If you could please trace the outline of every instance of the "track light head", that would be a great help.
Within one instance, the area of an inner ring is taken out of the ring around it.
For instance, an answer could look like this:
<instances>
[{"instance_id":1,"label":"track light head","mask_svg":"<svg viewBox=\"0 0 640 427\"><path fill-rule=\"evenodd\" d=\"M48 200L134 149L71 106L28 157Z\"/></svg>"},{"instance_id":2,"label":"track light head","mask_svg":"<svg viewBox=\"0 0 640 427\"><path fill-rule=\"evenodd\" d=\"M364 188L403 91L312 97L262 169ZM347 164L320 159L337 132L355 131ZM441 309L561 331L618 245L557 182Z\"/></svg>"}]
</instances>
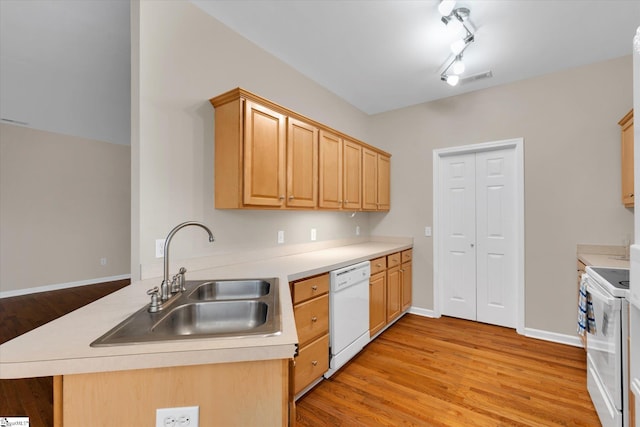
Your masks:
<instances>
[{"instance_id":1,"label":"track light head","mask_svg":"<svg viewBox=\"0 0 640 427\"><path fill-rule=\"evenodd\" d=\"M462 55L457 55L452 65L452 70L454 74L460 75L465 72L465 68L466 68L464 63L462 60Z\"/></svg>"},{"instance_id":2,"label":"track light head","mask_svg":"<svg viewBox=\"0 0 640 427\"><path fill-rule=\"evenodd\" d=\"M438 5L438 9L441 15L444 16L449 16L455 6L455 0L442 0L440 4Z\"/></svg>"},{"instance_id":3,"label":"track light head","mask_svg":"<svg viewBox=\"0 0 640 427\"><path fill-rule=\"evenodd\" d=\"M460 77L457 75L450 75L442 74L441 76L441 80L444 81L451 86L455 86L458 84Z\"/></svg>"}]
</instances>

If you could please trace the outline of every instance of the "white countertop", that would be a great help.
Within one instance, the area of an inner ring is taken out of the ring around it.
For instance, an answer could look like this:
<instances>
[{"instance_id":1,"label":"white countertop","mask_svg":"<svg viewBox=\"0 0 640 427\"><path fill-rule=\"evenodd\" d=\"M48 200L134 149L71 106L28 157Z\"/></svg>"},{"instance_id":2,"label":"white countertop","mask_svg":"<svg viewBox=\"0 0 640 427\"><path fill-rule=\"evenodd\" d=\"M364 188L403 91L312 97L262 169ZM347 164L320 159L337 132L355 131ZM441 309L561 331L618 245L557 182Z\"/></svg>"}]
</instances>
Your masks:
<instances>
[{"instance_id":1,"label":"white countertop","mask_svg":"<svg viewBox=\"0 0 640 427\"><path fill-rule=\"evenodd\" d=\"M276 336L185 340L94 348L89 346L92 342L149 302L146 290L158 285L161 280L156 278L137 281L105 297L1 345L0 350L0 378L5 379L178 366L274 359L288 359L294 356L297 335L288 282L322 273L359 262L413 247L410 238L372 241L214 268L187 272L186 280L278 277L282 325L282 333Z\"/></svg>"},{"instance_id":2,"label":"white countertop","mask_svg":"<svg viewBox=\"0 0 640 427\"><path fill-rule=\"evenodd\" d=\"M630 268L630 260L618 255L602 254L578 254L578 259L588 266L606 267L615 268Z\"/></svg>"}]
</instances>

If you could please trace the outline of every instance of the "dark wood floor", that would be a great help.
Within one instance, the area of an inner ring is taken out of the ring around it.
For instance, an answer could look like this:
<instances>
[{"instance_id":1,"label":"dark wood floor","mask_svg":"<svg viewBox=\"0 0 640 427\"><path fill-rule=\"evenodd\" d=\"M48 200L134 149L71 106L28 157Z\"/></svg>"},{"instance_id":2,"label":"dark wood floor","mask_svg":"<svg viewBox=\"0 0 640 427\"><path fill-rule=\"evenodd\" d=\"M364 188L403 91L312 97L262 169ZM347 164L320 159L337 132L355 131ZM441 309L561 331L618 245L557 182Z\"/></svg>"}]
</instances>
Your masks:
<instances>
[{"instance_id":1,"label":"dark wood floor","mask_svg":"<svg viewBox=\"0 0 640 427\"><path fill-rule=\"evenodd\" d=\"M431 319L407 314L374 341L329 380L324 381L297 402L297 426L493 426L599 426L599 422L586 390L585 369L585 354L582 349L523 337L509 329L451 318ZM4 342L125 286L128 280L17 297L0 299L0 343ZM33 427L50 427L53 423L51 377L22 380L0 380L0 416L13 415L29 416Z\"/></svg>"},{"instance_id":2,"label":"dark wood floor","mask_svg":"<svg viewBox=\"0 0 640 427\"><path fill-rule=\"evenodd\" d=\"M106 283L0 299L0 344L20 335L98 299L123 287L130 283L129 279ZM0 380L0 416L29 416L31 427L49 427L53 425L53 400L52 377L42 377L37 378L14 380Z\"/></svg>"},{"instance_id":3,"label":"dark wood floor","mask_svg":"<svg viewBox=\"0 0 640 427\"><path fill-rule=\"evenodd\" d=\"M522 337L510 329L446 317L435 319L406 315L369 345L345 367L301 398L297 404L297 426L304 426L543 426L600 426L599 421L586 389L585 354L584 349Z\"/></svg>"}]
</instances>

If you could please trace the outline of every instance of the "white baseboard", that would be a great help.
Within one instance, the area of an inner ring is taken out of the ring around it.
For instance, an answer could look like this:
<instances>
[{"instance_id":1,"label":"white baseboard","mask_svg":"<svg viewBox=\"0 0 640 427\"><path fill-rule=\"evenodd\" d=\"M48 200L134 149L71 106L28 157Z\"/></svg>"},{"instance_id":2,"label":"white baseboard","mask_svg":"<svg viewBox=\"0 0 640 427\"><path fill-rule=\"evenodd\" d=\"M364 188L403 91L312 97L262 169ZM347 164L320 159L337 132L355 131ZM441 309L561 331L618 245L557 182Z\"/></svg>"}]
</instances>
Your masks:
<instances>
[{"instance_id":1,"label":"white baseboard","mask_svg":"<svg viewBox=\"0 0 640 427\"><path fill-rule=\"evenodd\" d=\"M562 334L530 328L525 328L524 333L526 337L534 338L557 343L579 347L583 347L582 342L578 336Z\"/></svg>"},{"instance_id":2,"label":"white baseboard","mask_svg":"<svg viewBox=\"0 0 640 427\"><path fill-rule=\"evenodd\" d=\"M440 316L436 316L433 310L416 307L415 306L411 306L407 311L411 314L415 314L420 316L434 318L438 317Z\"/></svg>"},{"instance_id":3,"label":"white baseboard","mask_svg":"<svg viewBox=\"0 0 640 427\"><path fill-rule=\"evenodd\" d=\"M0 291L0 299L5 298L37 293L64 289L76 287L108 282L132 278L130 274L116 276L104 277L73 282L64 283L48 285L24 289L5 291Z\"/></svg>"},{"instance_id":4,"label":"white baseboard","mask_svg":"<svg viewBox=\"0 0 640 427\"><path fill-rule=\"evenodd\" d=\"M578 347L583 347L582 342L578 336L561 334L553 332L546 331L530 328L525 328L523 335L527 337ZM425 317L436 318L438 317L433 310L413 306L407 311L410 313Z\"/></svg>"}]
</instances>

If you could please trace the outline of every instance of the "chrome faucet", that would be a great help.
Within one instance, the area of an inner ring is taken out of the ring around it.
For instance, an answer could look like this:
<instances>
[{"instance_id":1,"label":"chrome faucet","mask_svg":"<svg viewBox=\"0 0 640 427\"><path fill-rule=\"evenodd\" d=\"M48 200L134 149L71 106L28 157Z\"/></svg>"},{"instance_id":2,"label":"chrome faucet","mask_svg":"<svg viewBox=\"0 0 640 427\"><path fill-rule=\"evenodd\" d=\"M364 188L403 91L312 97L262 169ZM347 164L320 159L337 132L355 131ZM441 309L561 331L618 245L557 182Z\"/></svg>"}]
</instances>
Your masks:
<instances>
[{"instance_id":1,"label":"chrome faucet","mask_svg":"<svg viewBox=\"0 0 640 427\"><path fill-rule=\"evenodd\" d=\"M172 229L167 236L164 245L164 274L160 289L156 287L146 292L151 296L151 303L149 307L149 312L156 312L162 309L162 304L168 300L172 294L184 291L184 275L186 270L183 266L171 281L169 278L169 249L172 238L179 230L188 226L197 226L202 228L209 234L209 242L214 242L214 237L210 229L202 223L194 221L189 221L180 224Z\"/></svg>"}]
</instances>

